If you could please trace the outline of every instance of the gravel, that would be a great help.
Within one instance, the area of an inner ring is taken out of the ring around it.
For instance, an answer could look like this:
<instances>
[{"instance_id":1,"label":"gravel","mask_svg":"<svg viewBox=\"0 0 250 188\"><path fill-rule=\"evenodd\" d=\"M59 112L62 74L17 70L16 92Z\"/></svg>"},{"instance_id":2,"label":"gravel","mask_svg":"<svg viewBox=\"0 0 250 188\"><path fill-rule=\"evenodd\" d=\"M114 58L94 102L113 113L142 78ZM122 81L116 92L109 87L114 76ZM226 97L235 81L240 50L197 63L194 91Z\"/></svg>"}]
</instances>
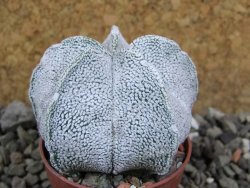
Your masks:
<instances>
[{"instance_id":1,"label":"gravel","mask_svg":"<svg viewBox=\"0 0 250 188\"><path fill-rule=\"evenodd\" d=\"M191 135L193 144L193 150L190 163L186 167L181 183L178 188L250 188L250 113L245 112L236 115L226 114L214 108L209 108L205 115L195 114L192 121ZM38 146L38 141L39 137L33 115L30 108L26 107L22 102L15 101L8 106L2 109L0 115L0 188L49 188L51 187L40 156ZM151 175L144 171L131 171L126 173L117 175L108 175L100 173L76 173L66 177L70 180L82 184L86 184L98 188L110 188L119 186L120 184L127 185L131 187L140 187L146 183L149 185L153 182L161 180L169 174L161 176ZM179 151L173 164L172 172L181 165L185 154Z\"/></svg>"}]
</instances>

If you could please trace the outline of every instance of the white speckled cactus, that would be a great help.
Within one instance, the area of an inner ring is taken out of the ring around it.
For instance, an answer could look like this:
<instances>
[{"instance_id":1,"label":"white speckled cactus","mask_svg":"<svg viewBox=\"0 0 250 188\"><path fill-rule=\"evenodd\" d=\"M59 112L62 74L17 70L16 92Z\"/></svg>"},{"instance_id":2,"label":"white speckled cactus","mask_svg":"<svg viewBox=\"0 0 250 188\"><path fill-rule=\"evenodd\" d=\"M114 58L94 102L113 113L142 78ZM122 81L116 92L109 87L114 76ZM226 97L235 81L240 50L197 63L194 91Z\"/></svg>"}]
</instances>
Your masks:
<instances>
[{"instance_id":1,"label":"white speckled cactus","mask_svg":"<svg viewBox=\"0 0 250 188\"><path fill-rule=\"evenodd\" d=\"M128 45L115 25L103 44L89 38L81 36L71 37L47 49L40 62L33 72L30 85L30 97L39 127L40 133L50 154L50 162L59 172L68 173L74 171L96 171L115 174L132 169L146 169L159 175L167 173L178 147L186 138L189 132L192 117L191 112L192 106L196 98L198 85L196 71L191 59L180 48L175 42L166 38L154 35L147 35L138 38Z\"/></svg>"}]
</instances>

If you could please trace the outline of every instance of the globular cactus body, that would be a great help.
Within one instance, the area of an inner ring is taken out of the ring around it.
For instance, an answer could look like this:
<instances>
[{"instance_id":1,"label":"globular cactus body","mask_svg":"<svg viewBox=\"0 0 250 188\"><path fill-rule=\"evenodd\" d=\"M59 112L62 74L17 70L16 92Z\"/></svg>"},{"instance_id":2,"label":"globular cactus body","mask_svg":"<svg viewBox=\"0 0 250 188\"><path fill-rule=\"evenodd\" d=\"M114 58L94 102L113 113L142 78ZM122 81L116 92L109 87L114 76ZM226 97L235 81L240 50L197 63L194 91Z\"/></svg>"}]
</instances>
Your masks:
<instances>
[{"instance_id":1,"label":"globular cactus body","mask_svg":"<svg viewBox=\"0 0 250 188\"><path fill-rule=\"evenodd\" d=\"M95 171L114 174L133 169L146 169L153 173L164 174L168 172L178 147L188 135L192 118L191 109L197 94L197 77L194 65L186 53L182 51L176 43L166 38L154 35L146 35L135 40L128 45L115 25L108 37L102 45L93 39L80 36L72 37L48 48L41 60L33 72L30 85L30 97L39 127L39 131L49 153L52 166L62 173L69 173L75 171Z\"/></svg>"}]
</instances>

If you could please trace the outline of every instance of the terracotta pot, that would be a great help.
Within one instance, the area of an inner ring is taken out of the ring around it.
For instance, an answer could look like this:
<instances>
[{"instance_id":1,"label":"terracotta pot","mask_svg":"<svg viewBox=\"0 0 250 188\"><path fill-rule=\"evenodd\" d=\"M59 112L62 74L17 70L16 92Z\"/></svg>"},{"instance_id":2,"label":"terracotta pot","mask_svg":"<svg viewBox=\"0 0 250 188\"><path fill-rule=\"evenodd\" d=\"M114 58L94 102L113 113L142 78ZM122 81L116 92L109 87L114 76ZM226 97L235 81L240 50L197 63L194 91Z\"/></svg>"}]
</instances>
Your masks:
<instances>
[{"instance_id":1,"label":"terracotta pot","mask_svg":"<svg viewBox=\"0 0 250 188\"><path fill-rule=\"evenodd\" d=\"M40 139L39 144L40 153L43 161L45 165L45 168L47 172L48 178L52 186L52 188L88 188L88 187L75 183L67 179L58 173L52 168L48 162L48 153L44 145L44 143L42 139ZM189 161L191 156L192 148L192 144L189 138L188 137L183 144L184 147L186 152L186 157L183 164L177 169L174 173L158 182L146 186L146 188L177 188L181 180L185 167ZM183 148L181 145L180 148L182 147Z\"/></svg>"}]
</instances>

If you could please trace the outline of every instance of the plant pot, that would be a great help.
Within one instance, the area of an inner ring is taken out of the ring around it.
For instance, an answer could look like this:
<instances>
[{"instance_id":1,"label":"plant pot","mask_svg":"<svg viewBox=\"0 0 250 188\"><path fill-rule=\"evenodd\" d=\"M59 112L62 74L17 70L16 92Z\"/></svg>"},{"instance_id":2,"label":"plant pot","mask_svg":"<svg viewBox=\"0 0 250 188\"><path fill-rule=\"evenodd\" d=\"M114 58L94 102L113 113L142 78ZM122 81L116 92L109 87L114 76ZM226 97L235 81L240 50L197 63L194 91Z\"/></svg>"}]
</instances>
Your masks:
<instances>
[{"instance_id":1,"label":"plant pot","mask_svg":"<svg viewBox=\"0 0 250 188\"><path fill-rule=\"evenodd\" d=\"M48 159L48 153L44 145L44 141L40 138L39 144L39 148L41 156L42 159L45 165L45 168L47 172L48 178L52 186L52 188L89 188L89 187L81 185L80 185L69 180L58 173L51 167L47 159ZM183 163L175 172L163 179L158 182L152 184L148 186L145 187L148 188L177 188L181 180L185 167L189 161L191 156L192 146L191 140L188 137L183 144L184 149L185 147L186 156Z\"/></svg>"}]
</instances>

